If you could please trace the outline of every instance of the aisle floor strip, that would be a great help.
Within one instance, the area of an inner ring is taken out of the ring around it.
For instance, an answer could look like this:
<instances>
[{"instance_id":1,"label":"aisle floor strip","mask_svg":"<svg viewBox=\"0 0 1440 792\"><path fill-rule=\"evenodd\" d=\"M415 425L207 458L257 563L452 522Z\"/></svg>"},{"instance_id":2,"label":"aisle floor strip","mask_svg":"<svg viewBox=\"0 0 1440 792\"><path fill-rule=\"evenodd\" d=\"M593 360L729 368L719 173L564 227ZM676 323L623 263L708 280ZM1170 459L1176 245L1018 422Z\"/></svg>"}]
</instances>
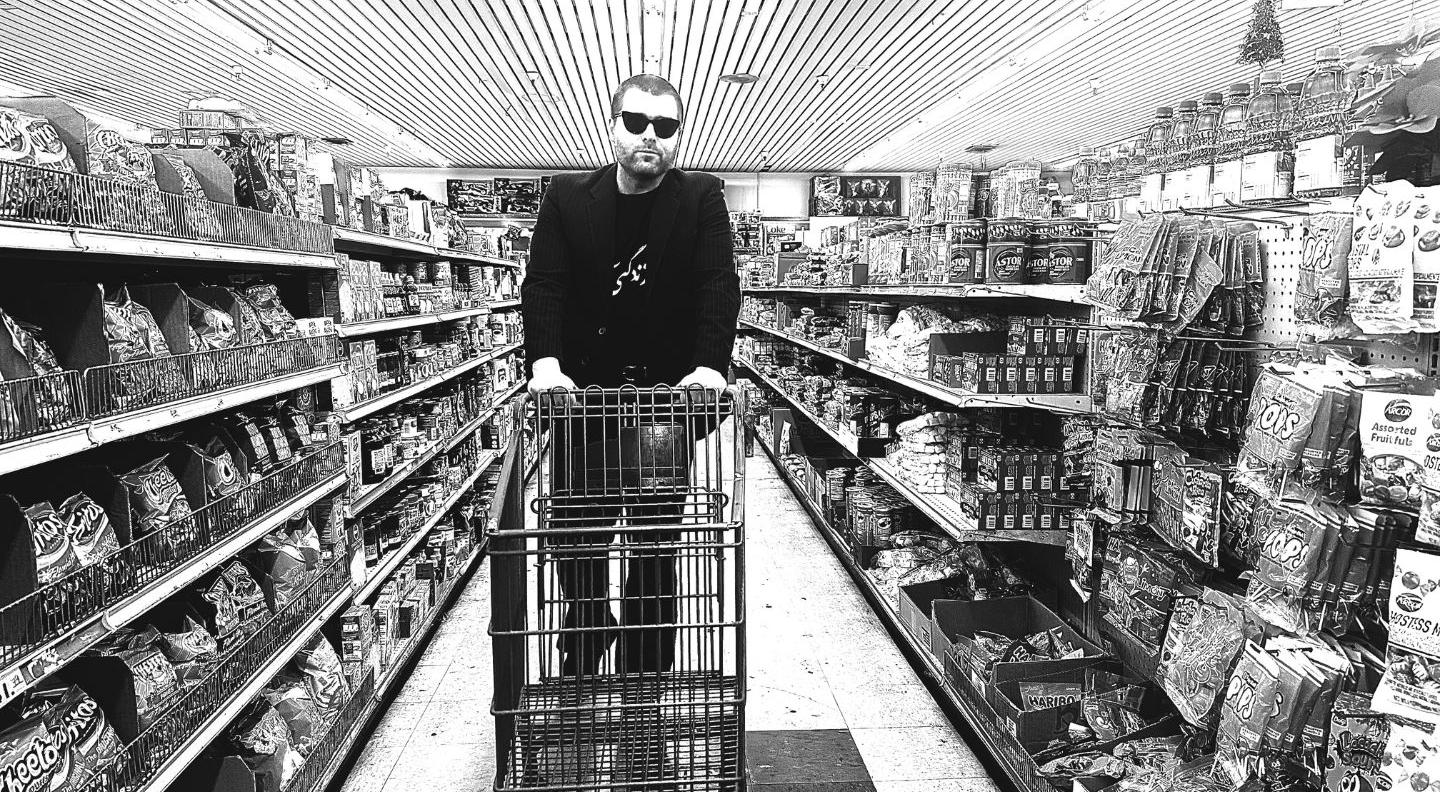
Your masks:
<instances>
[{"instance_id":1,"label":"aisle floor strip","mask_svg":"<svg viewBox=\"0 0 1440 792\"><path fill-rule=\"evenodd\" d=\"M850 454L866 464L956 541L984 542L1013 541L1064 547L1066 543L1066 532L1035 530L982 530L963 511L958 503L948 495L919 493L909 481L887 459L859 457L858 452L858 440L848 432L833 428L817 416L806 406L795 399L748 360L737 358L738 362L809 421L823 431Z\"/></svg>"}]
</instances>

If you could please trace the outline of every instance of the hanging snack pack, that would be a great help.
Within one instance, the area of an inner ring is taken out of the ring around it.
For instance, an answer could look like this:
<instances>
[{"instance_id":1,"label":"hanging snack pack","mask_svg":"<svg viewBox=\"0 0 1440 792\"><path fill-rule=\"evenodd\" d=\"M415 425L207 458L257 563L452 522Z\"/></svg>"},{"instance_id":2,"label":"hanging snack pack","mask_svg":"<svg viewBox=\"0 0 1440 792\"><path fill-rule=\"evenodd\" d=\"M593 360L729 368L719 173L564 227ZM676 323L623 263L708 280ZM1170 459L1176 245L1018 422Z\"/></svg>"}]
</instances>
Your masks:
<instances>
[{"instance_id":1,"label":"hanging snack pack","mask_svg":"<svg viewBox=\"0 0 1440 792\"><path fill-rule=\"evenodd\" d=\"M1407 212L1399 216L1397 224L1403 227L1408 225L1410 232L1410 255L1414 272L1413 313L1417 332L1434 333L1440 330L1440 317L1437 313L1437 294L1440 290L1440 225L1436 225L1431 215L1435 201L1440 200L1440 189L1432 188L1416 190Z\"/></svg>"},{"instance_id":2,"label":"hanging snack pack","mask_svg":"<svg viewBox=\"0 0 1440 792\"><path fill-rule=\"evenodd\" d=\"M1313 217L1304 230L1299 276L1296 286L1294 314L1297 324L1314 330L1317 336L1328 337L1341 325L1347 314L1348 284L1348 262L1354 218L1347 214L1328 213Z\"/></svg>"},{"instance_id":3,"label":"hanging snack pack","mask_svg":"<svg viewBox=\"0 0 1440 792\"><path fill-rule=\"evenodd\" d=\"M193 298L188 298L188 313L192 351L207 351L230 348L236 345L237 335L233 317L230 314Z\"/></svg>"},{"instance_id":4,"label":"hanging snack pack","mask_svg":"<svg viewBox=\"0 0 1440 792\"><path fill-rule=\"evenodd\" d=\"M258 699L230 727L227 733L228 740L255 775L256 792L280 792L300 765L302 758L292 747L290 730L284 718L265 699Z\"/></svg>"},{"instance_id":5,"label":"hanging snack pack","mask_svg":"<svg viewBox=\"0 0 1440 792\"><path fill-rule=\"evenodd\" d=\"M303 757L309 754L315 742L323 732L325 720L304 682L286 673L281 673L262 693L263 699L272 706L285 722L290 731L292 747Z\"/></svg>"},{"instance_id":6,"label":"hanging snack pack","mask_svg":"<svg viewBox=\"0 0 1440 792\"><path fill-rule=\"evenodd\" d=\"M136 710L140 731L148 728L154 720L180 693L180 684L174 668L158 648L159 633L152 628L140 631L123 628L101 644L86 652L91 655L118 658L132 676Z\"/></svg>"},{"instance_id":7,"label":"hanging snack pack","mask_svg":"<svg viewBox=\"0 0 1440 792\"><path fill-rule=\"evenodd\" d=\"M1362 502L1383 506L1397 506L1415 509L1420 505L1420 472L1440 464L1440 430L1432 425L1432 413L1436 397L1368 390L1363 396L1361 411L1361 475L1360 494Z\"/></svg>"},{"instance_id":8,"label":"hanging snack pack","mask_svg":"<svg viewBox=\"0 0 1440 792\"><path fill-rule=\"evenodd\" d=\"M119 549L118 537L105 510L85 493L77 493L64 501L58 509L59 515L64 524L77 557L82 565L89 565L97 562Z\"/></svg>"},{"instance_id":9,"label":"hanging snack pack","mask_svg":"<svg viewBox=\"0 0 1440 792\"><path fill-rule=\"evenodd\" d=\"M1321 405L1322 393L1311 380L1293 374L1267 369L1262 372L1253 389L1245 432L1244 444L1241 449L1242 468L1266 472L1277 479L1298 468L1313 423Z\"/></svg>"},{"instance_id":10,"label":"hanging snack pack","mask_svg":"<svg viewBox=\"0 0 1440 792\"><path fill-rule=\"evenodd\" d=\"M119 482L129 496L133 530L136 537L158 534L163 536L156 547L164 547L167 552L184 554L189 549L194 537L194 526L189 530L169 531L169 527L192 519L191 507L173 473L165 464L165 457L160 457L121 476Z\"/></svg>"},{"instance_id":11,"label":"hanging snack pack","mask_svg":"<svg viewBox=\"0 0 1440 792\"><path fill-rule=\"evenodd\" d=\"M1261 748L1264 742L1265 725L1276 709L1281 673L1279 664L1273 657L1253 643L1247 642L1228 685L1220 712L1216 742L1216 771L1237 787L1258 774Z\"/></svg>"},{"instance_id":12,"label":"hanging snack pack","mask_svg":"<svg viewBox=\"0 0 1440 792\"><path fill-rule=\"evenodd\" d=\"M1206 587L1201 596L1176 598L1156 674L1159 683L1186 721L1193 725L1205 727L1213 724L1216 706L1225 690L1230 666L1243 644L1244 609L1236 597Z\"/></svg>"},{"instance_id":13,"label":"hanging snack pack","mask_svg":"<svg viewBox=\"0 0 1440 792\"><path fill-rule=\"evenodd\" d=\"M214 437L203 447L191 446L195 454L201 461L205 479L207 505L246 489L247 482L243 481L238 468L229 448L218 437Z\"/></svg>"},{"instance_id":14,"label":"hanging snack pack","mask_svg":"<svg viewBox=\"0 0 1440 792\"><path fill-rule=\"evenodd\" d=\"M60 426L74 415L72 397L64 382L55 376L64 370L49 345L42 339L39 328L16 321L0 310L0 321L11 342L10 349L0 350L0 356L5 356L5 368L20 371L25 376L46 377L24 392L21 404L0 405L0 437L6 434L7 416L14 416L9 422L17 421L20 414L33 415L38 427ZM11 398L10 391L5 391L3 399Z\"/></svg>"},{"instance_id":15,"label":"hanging snack pack","mask_svg":"<svg viewBox=\"0 0 1440 792\"><path fill-rule=\"evenodd\" d=\"M1414 318L1415 273L1413 259L1415 225L1410 217L1414 187L1407 182L1389 182L1382 193L1372 188L1366 190L1356 202L1349 265L1350 286L1349 309L1354 322L1365 333L1383 334L1412 332L1418 328Z\"/></svg>"},{"instance_id":16,"label":"hanging snack pack","mask_svg":"<svg viewBox=\"0 0 1440 792\"><path fill-rule=\"evenodd\" d=\"M1390 633L1385 674L1374 696L1372 707L1377 711L1434 723L1440 722L1440 690L1436 690L1436 680L1440 680L1440 596L1435 595L1440 583L1440 556L1413 550L1402 549L1395 552L1395 563L1389 601Z\"/></svg>"},{"instance_id":17,"label":"hanging snack pack","mask_svg":"<svg viewBox=\"0 0 1440 792\"><path fill-rule=\"evenodd\" d=\"M304 677L314 702L327 719L335 717L345 705L350 695L350 689L339 658L329 640L322 635L317 635L309 647L298 652L295 659L296 665Z\"/></svg>"},{"instance_id":18,"label":"hanging snack pack","mask_svg":"<svg viewBox=\"0 0 1440 792\"><path fill-rule=\"evenodd\" d=\"M1381 789L1382 759L1389 741L1390 723L1384 715L1369 709L1367 700L1358 694L1341 693L1332 710L1327 748L1326 775L1326 788L1333 790L1355 790L1359 792L1374 792Z\"/></svg>"},{"instance_id":19,"label":"hanging snack pack","mask_svg":"<svg viewBox=\"0 0 1440 792\"><path fill-rule=\"evenodd\" d=\"M1434 779L1440 776L1440 768L1435 761L1440 754L1440 737L1435 736L1433 725L1408 722L1396 722L1391 725L1383 754L1380 760L1381 772L1385 781L1376 787L1383 790L1410 790L1414 792L1423 792L1431 788Z\"/></svg>"}]
</instances>

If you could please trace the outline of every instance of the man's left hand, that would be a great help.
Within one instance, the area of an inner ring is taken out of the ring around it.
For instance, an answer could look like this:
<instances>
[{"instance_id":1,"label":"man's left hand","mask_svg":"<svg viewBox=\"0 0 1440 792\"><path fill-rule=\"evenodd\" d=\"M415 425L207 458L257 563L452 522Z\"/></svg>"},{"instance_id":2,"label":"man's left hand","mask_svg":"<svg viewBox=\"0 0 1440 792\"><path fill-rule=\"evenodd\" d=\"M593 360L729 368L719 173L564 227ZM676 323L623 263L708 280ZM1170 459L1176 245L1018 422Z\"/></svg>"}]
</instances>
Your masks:
<instances>
[{"instance_id":1,"label":"man's left hand","mask_svg":"<svg viewBox=\"0 0 1440 792\"><path fill-rule=\"evenodd\" d=\"M712 390L724 390L729 384L724 374L711 368L701 366L697 368L678 383L678 387L682 389L692 386L698 386Z\"/></svg>"}]
</instances>

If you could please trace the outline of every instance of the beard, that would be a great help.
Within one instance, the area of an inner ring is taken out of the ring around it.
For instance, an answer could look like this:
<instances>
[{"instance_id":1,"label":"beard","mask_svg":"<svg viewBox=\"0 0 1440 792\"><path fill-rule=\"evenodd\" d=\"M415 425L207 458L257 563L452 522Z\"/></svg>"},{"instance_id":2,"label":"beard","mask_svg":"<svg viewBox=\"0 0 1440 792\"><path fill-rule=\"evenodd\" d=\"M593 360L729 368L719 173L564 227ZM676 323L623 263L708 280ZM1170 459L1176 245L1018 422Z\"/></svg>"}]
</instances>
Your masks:
<instances>
[{"instance_id":1,"label":"beard","mask_svg":"<svg viewBox=\"0 0 1440 792\"><path fill-rule=\"evenodd\" d=\"M652 179L662 175L670 168L670 162L664 153L658 153L651 155L632 150L626 152L620 160L620 166L633 176L644 179Z\"/></svg>"}]
</instances>

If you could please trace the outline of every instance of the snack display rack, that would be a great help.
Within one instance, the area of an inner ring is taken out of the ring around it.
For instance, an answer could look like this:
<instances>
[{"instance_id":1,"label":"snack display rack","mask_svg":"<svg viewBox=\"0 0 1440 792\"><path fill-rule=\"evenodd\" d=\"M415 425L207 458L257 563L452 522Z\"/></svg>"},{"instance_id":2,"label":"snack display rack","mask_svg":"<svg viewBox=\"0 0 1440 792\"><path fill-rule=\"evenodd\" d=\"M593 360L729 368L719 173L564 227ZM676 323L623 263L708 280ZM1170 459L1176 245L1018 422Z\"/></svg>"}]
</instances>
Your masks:
<instances>
[{"instance_id":1,"label":"snack display rack","mask_svg":"<svg viewBox=\"0 0 1440 792\"><path fill-rule=\"evenodd\" d=\"M307 313L304 287L335 278L338 253L356 253L402 269L442 262L491 268L520 268L522 262L203 200L61 171L0 162L0 187L19 197L43 185L45 198L10 201L0 210L0 253L42 261L57 273L72 266L81 278L137 278L141 288L172 287L182 306L168 320L155 311L166 334L186 332L184 296L176 284L242 283L241 277L278 278L292 327L282 339L192 352L182 343L170 354L18 378L8 369L0 386L0 476L41 476L53 466L94 464L136 444L170 443L193 427L285 398L305 399L325 440L285 463L253 468L253 476L160 530L136 534L100 560L0 604L0 704L8 704L53 681L76 682L66 670L127 635L193 595L300 516L325 518L324 555L287 599L274 604L244 637L223 643L202 677L184 686L147 719L126 726L119 752L100 767L76 768L66 788L152 790L187 788L187 775L223 753L230 729L309 645L330 632L343 613L369 601L407 564L433 558L437 529L478 486L505 451L491 424L522 388L497 368L492 402L449 435L433 439L380 482L364 488L346 468L358 470L358 445L346 442L347 425L404 403L515 355L521 343L475 343L468 358L451 368L354 405L328 407L332 390L353 371L342 350L353 339L467 323L520 305L518 299L457 300L453 309L343 324L312 299ZM388 700L408 664L444 615L484 553L480 534L454 565L410 642L386 669L359 662L349 682L353 695L287 789L323 789ZM365 570L363 548L348 540L345 520L382 507L386 497L440 456L454 453L471 466L425 520L377 565ZM289 444L284 434L255 442Z\"/></svg>"},{"instance_id":2,"label":"snack display rack","mask_svg":"<svg viewBox=\"0 0 1440 792\"><path fill-rule=\"evenodd\" d=\"M964 284L942 285L906 284L885 285L877 284L860 286L778 286L750 287L742 290L746 295L771 296L782 294L799 294L930 299L935 298L1027 298L1066 303L1084 304L1083 285L1077 284Z\"/></svg>"}]
</instances>

